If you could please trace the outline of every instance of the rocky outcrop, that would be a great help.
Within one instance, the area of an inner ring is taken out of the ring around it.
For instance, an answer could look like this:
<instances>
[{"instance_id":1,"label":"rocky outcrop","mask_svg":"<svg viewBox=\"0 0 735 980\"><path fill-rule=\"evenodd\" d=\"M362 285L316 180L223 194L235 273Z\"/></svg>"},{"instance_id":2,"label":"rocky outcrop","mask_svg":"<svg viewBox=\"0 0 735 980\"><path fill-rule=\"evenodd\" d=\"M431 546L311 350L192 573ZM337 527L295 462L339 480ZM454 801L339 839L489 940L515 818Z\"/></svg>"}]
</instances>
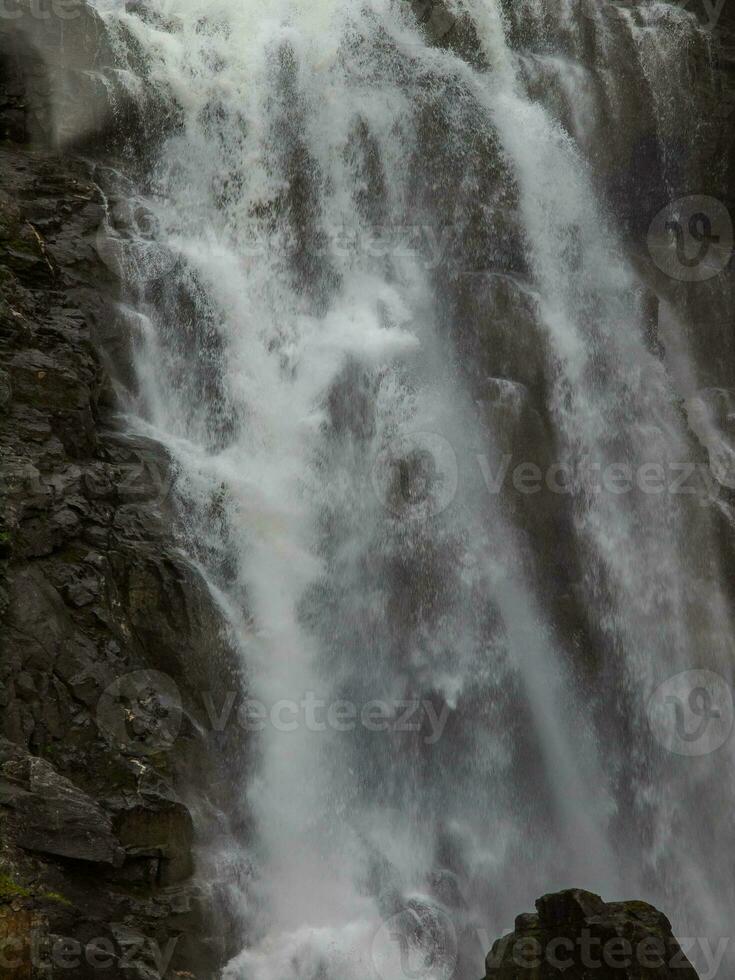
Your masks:
<instances>
[{"instance_id":1,"label":"rocky outcrop","mask_svg":"<svg viewBox=\"0 0 735 980\"><path fill-rule=\"evenodd\" d=\"M455 13L444 0L410 0L411 10L422 28L428 41L437 46L451 51L477 67L486 67L485 59L475 27L470 17L465 13Z\"/></svg>"},{"instance_id":2,"label":"rocky outcrop","mask_svg":"<svg viewBox=\"0 0 735 980\"><path fill-rule=\"evenodd\" d=\"M124 156L130 168L154 151L159 136L176 124L178 110L173 99L150 87L138 47L123 25L117 25L113 35L88 0L15 0L0 16L0 140L24 141L58 151Z\"/></svg>"},{"instance_id":3,"label":"rocky outcrop","mask_svg":"<svg viewBox=\"0 0 735 980\"><path fill-rule=\"evenodd\" d=\"M110 112L110 78L105 76L105 69L115 66L115 58L98 15L82 0L60 3L35 3L23 0L7 11L0 22L0 50L5 78L3 98L6 102L6 135L23 136L58 147L104 129Z\"/></svg>"},{"instance_id":4,"label":"rocky outcrop","mask_svg":"<svg viewBox=\"0 0 735 980\"><path fill-rule=\"evenodd\" d=\"M567 980L579 980L593 976L603 980L691 980L697 980L697 974L673 935L671 925L667 917L647 903L638 901L605 903L598 894L572 889L541 897L536 903L537 914L521 914L516 919L514 932L496 941L486 959L486 980L556 980L563 977Z\"/></svg>"},{"instance_id":5,"label":"rocky outcrop","mask_svg":"<svg viewBox=\"0 0 735 980\"><path fill-rule=\"evenodd\" d=\"M3 806L9 809L8 823L12 836L19 847L27 851L115 866L123 863L124 853L112 830L112 818L98 804L69 780L60 775L48 762L22 751L18 745L3 739L0 743L3 779L0 785Z\"/></svg>"},{"instance_id":6,"label":"rocky outcrop","mask_svg":"<svg viewBox=\"0 0 735 980\"><path fill-rule=\"evenodd\" d=\"M124 368L128 347L116 316L119 280L103 246L108 202L100 186L106 173L91 161L56 154L60 133L52 127L44 146L41 80L20 57L21 41L8 46L6 29L0 51L0 951L2 976L30 978L54 976L163 977L179 969L185 976L210 977L228 953L228 935L216 888L207 878L201 842L230 832L219 814L227 808L240 737L232 728L214 733L206 705L220 705L241 686L220 613L202 577L185 553L171 494L172 464L160 444L130 429L118 412L109 364ZM66 27L67 48L88 43L88 17Z\"/></svg>"}]
</instances>

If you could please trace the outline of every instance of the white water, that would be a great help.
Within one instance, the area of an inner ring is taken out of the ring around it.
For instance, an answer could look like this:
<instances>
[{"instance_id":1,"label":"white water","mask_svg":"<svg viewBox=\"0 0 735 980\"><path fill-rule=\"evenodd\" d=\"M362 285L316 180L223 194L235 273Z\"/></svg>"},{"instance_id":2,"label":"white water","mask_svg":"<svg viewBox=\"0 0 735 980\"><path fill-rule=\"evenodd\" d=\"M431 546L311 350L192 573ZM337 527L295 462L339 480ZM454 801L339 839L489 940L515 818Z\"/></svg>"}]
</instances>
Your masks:
<instances>
[{"instance_id":1,"label":"white water","mask_svg":"<svg viewBox=\"0 0 735 980\"><path fill-rule=\"evenodd\" d=\"M726 936L734 888L721 857L730 849L733 794L731 746L704 758L669 757L649 735L644 709L657 684L683 669L709 667L731 680L732 639L708 512L696 498L597 492L587 463L676 463L691 456L675 374L646 344L645 288L626 252L618 216L601 200L600 177L623 155L608 124L640 125L646 93L635 92L634 75L653 87L653 140L667 139L683 84L665 89L667 60L698 36L691 17L656 18L657 3L640 15L609 6L536 0L516 5L522 45L495 0L468 0L481 63L430 45L403 1L147 0L142 14L100 6L148 88L179 106L181 126L163 141L146 195L178 264L156 292L137 284L143 330L136 409L178 458L191 535L233 610L251 696L268 706L313 695L324 702L427 701L446 723L436 739L424 706L422 732L336 731L268 724L251 742L256 771L243 789L242 807L253 817L256 882L242 899L249 932L225 977L272 980L402 975L379 924L409 907L425 944L431 909L440 909L440 944L452 961L452 927L461 948L456 975L479 976L484 941L470 939L477 927L492 939L543 892L578 885L617 898L646 897L667 911L681 934ZM498 471L513 410L485 415L476 375L493 376L494 343L523 330L544 370L543 400L556 458L576 470L566 541L582 572L567 574L587 622L581 639L560 627L550 595L555 592L554 527L519 524L512 486L494 495L482 477ZM467 364L458 297L475 275L480 250L479 280L507 276L519 319L486 311L487 362ZM415 446L430 450L438 476L416 500L396 495L394 456L418 466ZM438 872L452 874L463 901L453 904L435 884ZM412 238L412 247L387 247L382 227ZM447 962L440 958L418 975L447 979ZM531 322L520 314L521 296L531 297ZM696 376L683 340L677 353ZM596 37L597 57L590 62L588 32Z\"/></svg>"}]
</instances>

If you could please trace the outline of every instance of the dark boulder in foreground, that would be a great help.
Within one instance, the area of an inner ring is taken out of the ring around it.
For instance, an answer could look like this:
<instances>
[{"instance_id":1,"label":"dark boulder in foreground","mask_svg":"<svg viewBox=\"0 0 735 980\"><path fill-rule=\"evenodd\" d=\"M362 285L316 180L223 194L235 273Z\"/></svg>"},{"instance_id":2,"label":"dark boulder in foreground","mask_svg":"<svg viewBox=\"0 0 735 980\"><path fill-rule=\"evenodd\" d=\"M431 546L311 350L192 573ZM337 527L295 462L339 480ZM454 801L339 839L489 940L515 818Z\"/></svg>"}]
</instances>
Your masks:
<instances>
[{"instance_id":1,"label":"dark boulder in foreground","mask_svg":"<svg viewBox=\"0 0 735 980\"><path fill-rule=\"evenodd\" d=\"M598 980L697 980L698 975L676 940L667 917L649 904L638 901L606 903L599 896L589 892L573 889L544 896L536 902L537 914L520 914L516 919L514 932L496 941L486 959L486 980L586 980L593 977Z\"/></svg>"}]
</instances>

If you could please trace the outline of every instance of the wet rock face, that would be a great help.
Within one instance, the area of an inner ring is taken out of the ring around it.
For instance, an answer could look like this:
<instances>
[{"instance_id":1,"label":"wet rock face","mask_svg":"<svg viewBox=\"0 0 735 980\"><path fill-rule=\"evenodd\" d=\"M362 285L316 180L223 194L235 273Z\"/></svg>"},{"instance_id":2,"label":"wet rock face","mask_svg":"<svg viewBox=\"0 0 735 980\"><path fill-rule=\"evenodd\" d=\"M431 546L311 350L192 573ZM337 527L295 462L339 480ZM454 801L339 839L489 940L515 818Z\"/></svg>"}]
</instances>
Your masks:
<instances>
[{"instance_id":1,"label":"wet rock face","mask_svg":"<svg viewBox=\"0 0 735 980\"><path fill-rule=\"evenodd\" d=\"M0 19L0 56L5 92L0 104L5 110L5 134L13 138L45 142L57 147L104 129L109 110L109 97L99 70L114 63L114 57L106 38L101 20L83 0L70 0L62 5L22 0Z\"/></svg>"},{"instance_id":2,"label":"wet rock face","mask_svg":"<svg viewBox=\"0 0 735 980\"><path fill-rule=\"evenodd\" d=\"M537 913L518 915L514 932L496 941L486 959L486 980L555 980L563 977L567 980L581 980L592 976L605 980L697 980L697 974L673 935L670 922L665 915L646 903L637 901L606 903L599 896L589 892L573 889L541 897L536 903Z\"/></svg>"},{"instance_id":3,"label":"wet rock face","mask_svg":"<svg viewBox=\"0 0 735 980\"><path fill-rule=\"evenodd\" d=\"M47 762L24 752L15 744L3 739L0 744L2 804L9 809L9 827L16 842L23 850L96 863L114 865L123 863L124 854L112 832L112 818L90 797L61 775Z\"/></svg>"},{"instance_id":4,"label":"wet rock face","mask_svg":"<svg viewBox=\"0 0 735 980\"><path fill-rule=\"evenodd\" d=\"M424 30L427 40L436 46L450 50L457 55L477 67L487 67L474 24L467 14L457 14L450 9L450 5L441 0L409 0L412 12Z\"/></svg>"},{"instance_id":5,"label":"wet rock face","mask_svg":"<svg viewBox=\"0 0 735 980\"><path fill-rule=\"evenodd\" d=\"M154 151L158 138L177 124L177 109L172 99L155 92L145 82L145 66L136 61L136 47L121 27L119 37L111 37L102 19L87 0L15 0L0 15L0 138L63 152L79 152L104 157L124 158L131 168L148 166L148 154ZM125 80L130 73L140 77L137 98L133 98ZM131 47L126 61L121 61L119 41Z\"/></svg>"},{"instance_id":6,"label":"wet rock face","mask_svg":"<svg viewBox=\"0 0 735 980\"><path fill-rule=\"evenodd\" d=\"M722 163L722 174L721 183L724 201L731 212L735 209L735 133L732 124L732 107L735 102L735 12L732 5L725 3L721 8L715 31L715 68L718 87L719 101L718 125L716 129L717 143L714 151Z\"/></svg>"},{"instance_id":7,"label":"wet rock face","mask_svg":"<svg viewBox=\"0 0 735 980\"><path fill-rule=\"evenodd\" d=\"M28 148L34 109L18 59L3 57L0 44L0 955L11 954L0 965L15 977L67 976L152 977L177 969L208 978L228 954L226 931L214 891L195 855L201 842L225 833L217 813L232 809L227 801L240 733L235 726L213 733L203 693L218 707L240 684L218 611L203 580L184 554L173 503L171 466L165 451L152 440L129 432L116 410L113 381L105 365L119 363L129 345L113 329L119 286L115 270L99 256L105 211L101 171L92 163Z\"/></svg>"}]
</instances>

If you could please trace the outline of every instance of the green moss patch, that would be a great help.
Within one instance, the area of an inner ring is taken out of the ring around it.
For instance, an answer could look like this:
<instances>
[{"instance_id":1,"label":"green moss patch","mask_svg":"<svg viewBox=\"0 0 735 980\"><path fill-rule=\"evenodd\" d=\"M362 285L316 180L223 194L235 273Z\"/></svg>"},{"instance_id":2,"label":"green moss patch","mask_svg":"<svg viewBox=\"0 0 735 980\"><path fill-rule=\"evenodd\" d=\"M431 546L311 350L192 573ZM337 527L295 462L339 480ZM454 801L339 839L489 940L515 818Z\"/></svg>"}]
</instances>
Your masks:
<instances>
[{"instance_id":1,"label":"green moss patch","mask_svg":"<svg viewBox=\"0 0 735 980\"><path fill-rule=\"evenodd\" d=\"M0 874L0 902L8 902L18 898L29 898L33 896L29 889L14 882L8 875Z\"/></svg>"},{"instance_id":2,"label":"green moss patch","mask_svg":"<svg viewBox=\"0 0 735 980\"><path fill-rule=\"evenodd\" d=\"M72 904L66 897L59 893L55 892L45 892L40 895L40 898L46 901L51 901L66 906L71 906Z\"/></svg>"},{"instance_id":3,"label":"green moss patch","mask_svg":"<svg viewBox=\"0 0 735 980\"><path fill-rule=\"evenodd\" d=\"M0 903L6 903L18 899L34 899L42 901L51 902L66 906L73 905L64 895L53 891L40 891L27 887L16 882L8 874L0 873Z\"/></svg>"}]
</instances>

